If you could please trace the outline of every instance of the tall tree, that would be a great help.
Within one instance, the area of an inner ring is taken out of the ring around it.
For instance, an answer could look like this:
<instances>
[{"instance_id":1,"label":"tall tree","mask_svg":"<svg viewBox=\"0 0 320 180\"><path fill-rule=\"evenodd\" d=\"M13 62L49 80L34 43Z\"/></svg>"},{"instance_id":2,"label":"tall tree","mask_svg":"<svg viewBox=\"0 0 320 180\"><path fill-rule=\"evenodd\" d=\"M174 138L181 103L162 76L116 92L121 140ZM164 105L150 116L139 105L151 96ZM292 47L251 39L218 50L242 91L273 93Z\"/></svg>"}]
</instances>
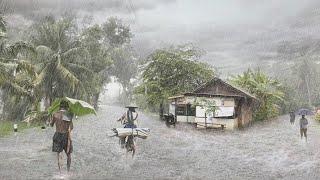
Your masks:
<instances>
[{"instance_id":1,"label":"tall tree","mask_svg":"<svg viewBox=\"0 0 320 180\"><path fill-rule=\"evenodd\" d=\"M2 91L2 100L4 104L2 116L6 119L11 119L22 118L25 114L29 107L34 101L33 83L32 82L37 76L35 69L28 61L24 60L26 54L30 53L34 53L33 47L27 43L21 41L14 43L9 43L6 34L6 23L3 17L0 17L0 91ZM13 108L14 105L17 108Z\"/></svg>"},{"instance_id":2,"label":"tall tree","mask_svg":"<svg viewBox=\"0 0 320 180\"><path fill-rule=\"evenodd\" d=\"M110 17L102 26L103 31L105 35L105 43L110 46L109 51L110 56L113 61L113 66L111 70L112 75L116 77L117 80L122 86L123 93L120 95L121 103L128 103L131 99L131 97L133 86L130 81L136 76L137 72L137 59L135 54L133 50L130 45L131 39L133 36L131 30L129 26L124 24L120 19L114 17Z\"/></svg>"},{"instance_id":3,"label":"tall tree","mask_svg":"<svg viewBox=\"0 0 320 180\"><path fill-rule=\"evenodd\" d=\"M48 108L52 102L54 98L63 96L80 97L86 97L86 91L82 83L88 79L82 79L80 78L92 75L92 71L85 66L88 58L88 53L82 48L76 32L76 26L74 21L69 18L64 18L56 21L53 17L47 17L33 26L34 30L31 36L31 40L37 47L37 56L33 62L40 69L38 78L36 81L36 86L40 88L44 95L45 99L45 107Z\"/></svg>"},{"instance_id":4,"label":"tall tree","mask_svg":"<svg viewBox=\"0 0 320 180\"><path fill-rule=\"evenodd\" d=\"M110 55L109 50L110 47L104 43L106 37L103 30L101 26L97 25L92 26L87 28L83 31L81 35L82 39L82 46L87 50L91 60L87 62L86 66L91 69L94 73L93 79L86 84L85 83L86 91L92 94L92 103L96 109L98 106L98 101L101 93L104 89L103 88L106 83L109 82L109 70L113 62Z\"/></svg>"},{"instance_id":5,"label":"tall tree","mask_svg":"<svg viewBox=\"0 0 320 180\"><path fill-rule=\"evenodd\" d=\"M105 41L112 47L117 47L121 46L125 44L129 44L131 40L132 36L132 34L129 26L124 24L121 20L115 17L111 17L101 26L103 26L103 30L106 36L106 37Z\"/></svg>"},{"instance_id":6,"label":"tall tree","mask_svg":"<svg viewBox=\"0 0 320 180\"><path fill-rule=\"evenodd\" d=\"M258 109L255 113L255 120L261 120L268 119L275 116L279 114L278 104L283 100L284 94L282 86L278 81L267 76L266 74L259 70L253 71L249 69L249 70L240 75L234 76L231 80L232 83L247 90L251 93L255 95L260 101L260 105Z\"/></svg>"},{"instance_id":7,"label":"tall tree","mask_svg":"<svg viewBox=\"0 0 320 180\"><path fill-rule=\"evenodd\" d=\"M181 47L168 49L163 49L157 50L150 55L145 65L145 68L142 74L142 79L143 83L136 88L136 94L142 94L146 97L147 103L151 106L159 106L160 115L163 115L164 103L168 97L181 93L186 92L190 92L198 86L203 84L213 78L214 74L213 68L210 65L196 61L194 59L198 52L193 49L184 49L182 45Z\"/></svg>"},{"instance_id":8,"label":"tall tree","mask_svg":"<svg viewBox=\"0 0 320 180\"><path fill-rule=\"evenodd\" d=\"M124 47L120 48L113 48L110 52L111 57L113 60L113 64L112 73L116 78L116 79L122 86L122 94L120 95L120 99L121 103L127 103L131 101L131 94L133 85L132 85L131 81L136 75L138 70L136 58L133 54L132 49L128 47Z\"/></svg>"},{"instance_id":9,"label":"tall tree","mask_svg":"<svg viewBox=\"0 0 320 180\"><path fill-rule=\"evenodd\" d=\"M299 92L300 97L299 99L306 101L307 101L309 107L312 107L316 100L319 100L319 92L318 90L320 86L320 81L318 77L319 77L320 73L320 66L311 60L303 59L303 60L296 62L295 67L294 66L292 75L296 77L297 77L297 79L296 83L293 83L295 90L296 88Z\"/></svg>"}]
</instances>

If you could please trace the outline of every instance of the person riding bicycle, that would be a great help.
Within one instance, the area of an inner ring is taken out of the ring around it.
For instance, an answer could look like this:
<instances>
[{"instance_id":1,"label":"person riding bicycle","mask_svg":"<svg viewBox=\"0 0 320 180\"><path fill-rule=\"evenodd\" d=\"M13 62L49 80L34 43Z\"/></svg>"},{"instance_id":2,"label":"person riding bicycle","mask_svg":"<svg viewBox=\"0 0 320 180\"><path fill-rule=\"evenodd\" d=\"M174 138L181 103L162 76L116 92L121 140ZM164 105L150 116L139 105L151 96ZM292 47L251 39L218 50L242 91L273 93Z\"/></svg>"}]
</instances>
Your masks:
<instances>
[{"instance_id":1,"label":"person riding bicycle","mask_svg":"<svg viewBox=\"0 0 320 180\"><path fill-rule=\"evenodd\" d=\"M124 113L121 118L120 118L116 121L121 121L121 123L125 125L124 128L137 128L136 122L138 115L138 114L135 109L138 108L135 106L126 106L126 108L128 108L127 112ZM124 148L126 141L126 137L122 138L120 138L121 147Z\"/></svg>"}]
</instances>

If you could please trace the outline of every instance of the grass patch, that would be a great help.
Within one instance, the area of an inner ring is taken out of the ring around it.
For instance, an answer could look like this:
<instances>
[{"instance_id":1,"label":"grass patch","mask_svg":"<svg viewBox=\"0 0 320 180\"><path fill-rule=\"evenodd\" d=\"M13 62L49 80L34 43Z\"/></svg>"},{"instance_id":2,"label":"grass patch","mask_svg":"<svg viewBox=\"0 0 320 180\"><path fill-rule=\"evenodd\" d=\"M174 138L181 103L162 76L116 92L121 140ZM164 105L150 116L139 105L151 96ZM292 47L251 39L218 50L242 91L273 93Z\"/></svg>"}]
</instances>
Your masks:
<instances>
[{"instance_id":1,"label":"grass patch","mask_svg":"<svg viewBox=\"0 0 320 180\"><path fill-rule=\"evenodd\" d=\"M9 135L13 133L13 124L17 123L18 125L18 132L20 132L24 130L25 129L36 127L39 127L40 125L41 124L37 123L32 124L32 123L28 126L29 125L25 122L20 122L4 121L0 121L0 137L8 136Z\"/></svg>"}]
</instances>

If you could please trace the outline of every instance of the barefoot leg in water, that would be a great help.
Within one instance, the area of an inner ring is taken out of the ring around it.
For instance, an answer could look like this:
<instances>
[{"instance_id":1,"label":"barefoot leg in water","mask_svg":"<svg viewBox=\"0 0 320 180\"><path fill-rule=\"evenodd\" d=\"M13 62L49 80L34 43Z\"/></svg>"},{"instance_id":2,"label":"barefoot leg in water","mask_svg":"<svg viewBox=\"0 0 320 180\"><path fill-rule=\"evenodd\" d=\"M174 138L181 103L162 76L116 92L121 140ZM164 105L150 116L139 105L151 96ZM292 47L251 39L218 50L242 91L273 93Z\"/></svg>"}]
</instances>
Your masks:
<instances>
[{"instance_id":1,"label":"barefoot leg in water","mask_svg":"<svg viewBox=\"0 0 320 180\"><path fill-rule=\"evenodd\" d=\"M135 145L133 143L132 148L132 159L134 157L136 149Z\"/></svg>"},{"instance_id":2,"label":"barefoot leg in water","mask_svg":"<svg viewBox=\"0 0 320 180\"><path fill-rule=\"evenodd\" d=\"M132 152L132 159L134 157L136 149L134 138L135 137L131 136L130 141L130 148Z\"/></svg>"},{"instance_id":3,"label":"barefoot leg in water","mask_svg":"<svg viewBox=\"0 0 320 180\"><path fill-rule=\"evenodd\" d=\"M58 166L60 174L61 174L61 158L60 153L57 153Z\"/></svg>"},{"instance_id":4,"label":"barefoot leg in water","mask_svg":"<svg viewBox=\"0 0 320 180\"><path fill-rule=\"evenodd\" d=\"M126 146L127 153L131 151L132 151L133 155L132 153L132 157L134 157L136 148L135 147L134 139L133 136L128 136L127 138L125 148Z\"/></svg>"},{"instance_id":5,"label":"barefoot leg in water","mask_svg":"<svg viewBox=\"0 0 320 180\"><path fill-rule=\"evenodd\" d=\"M71 153L68 153L67 156L67 171L69 172L70 171L71 161Z\"/></svg>"}]
</instances>

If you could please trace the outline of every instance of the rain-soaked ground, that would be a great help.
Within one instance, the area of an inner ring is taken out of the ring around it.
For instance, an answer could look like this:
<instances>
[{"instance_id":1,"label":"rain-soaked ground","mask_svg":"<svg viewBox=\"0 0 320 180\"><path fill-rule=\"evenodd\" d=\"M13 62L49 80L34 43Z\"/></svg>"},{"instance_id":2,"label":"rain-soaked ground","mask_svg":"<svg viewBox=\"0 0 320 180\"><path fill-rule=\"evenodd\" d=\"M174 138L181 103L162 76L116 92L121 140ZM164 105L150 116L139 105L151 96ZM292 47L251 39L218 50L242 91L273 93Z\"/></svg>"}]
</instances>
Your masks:
<instances>
[{"instance_id":1,"label":"rain-soaked ground","mask_svg":"<svg viewBox=\"0 0 320 180\"><path fill-rule=\"evenodd\" d=\"M320 124L310 119L309 134L309 142L305 142L299 138L298 124L290 125L287 116L271 121L257 124L245 130L230 132L195 130L192 126L179 124L176 128L167 128L164 123L158 120L156 116L140 114L139 121L140 127L151 127L151 136L145 140L137 139L138 149L134 160L120 148L116 137L108 137L111 128L120 126L115 120L123 113L123 108L112 106L102 106L97 117L89 117L77 120L73 135L74 148L72 169L70 174L66 175L65 169L63 173L65 179L320 179ZM0 139L0 179L60 179L56 160L56 154L51 152L53 129L49 128L45 130L31 129L13 136ZM62 168L66 169L65 163Z\"/></svg>"}]
</instances>

